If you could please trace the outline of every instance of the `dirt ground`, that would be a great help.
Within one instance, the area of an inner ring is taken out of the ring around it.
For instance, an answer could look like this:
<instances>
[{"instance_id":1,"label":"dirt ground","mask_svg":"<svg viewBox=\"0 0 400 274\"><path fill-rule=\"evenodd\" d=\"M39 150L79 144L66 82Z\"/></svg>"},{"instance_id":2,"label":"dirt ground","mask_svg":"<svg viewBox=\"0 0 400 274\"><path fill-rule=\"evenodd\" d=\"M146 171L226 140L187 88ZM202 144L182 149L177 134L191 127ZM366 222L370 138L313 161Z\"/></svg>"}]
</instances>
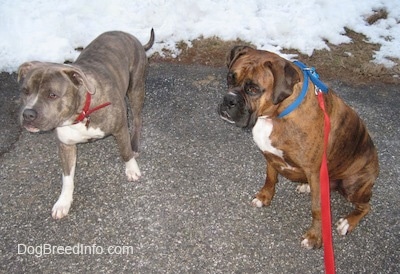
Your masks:
<instances>
[{"instance_id":1,"label":"dirt ground","mask_svg":"<svg viewBox=\"0 0 400 274\"><path fill-rule=\"evenodd\" d=\"M346 29L346 35L352 39L352 42L347 44L334 45L327 42L330 50L316 50L311 56L305 55L293 49L285 49L283 53L298 55L297 59L307 64L316 68L322 79L327 81L338 80L351 85L363 85L373 83L400 84L400 60L396 59L391 60L397 64L390 68L371 62L374 52L380 49L380 45L368 42L366 37L349 29ZM168 62L188 64L194 63L217 67L221 66L225 66L225 57L229 50L235 45L252 45L244 41L223 41L217 38L201 38L191 41L192 45L190 48L184 41L176 45L181 52L178 57L172 57L171 53L166 50L163 56L155 53L150 59L155 62ZM365 20L369 24L373 24L379 20L386 18L387 14L385 11L377 11Z\"/></svg>"}]
</instances>

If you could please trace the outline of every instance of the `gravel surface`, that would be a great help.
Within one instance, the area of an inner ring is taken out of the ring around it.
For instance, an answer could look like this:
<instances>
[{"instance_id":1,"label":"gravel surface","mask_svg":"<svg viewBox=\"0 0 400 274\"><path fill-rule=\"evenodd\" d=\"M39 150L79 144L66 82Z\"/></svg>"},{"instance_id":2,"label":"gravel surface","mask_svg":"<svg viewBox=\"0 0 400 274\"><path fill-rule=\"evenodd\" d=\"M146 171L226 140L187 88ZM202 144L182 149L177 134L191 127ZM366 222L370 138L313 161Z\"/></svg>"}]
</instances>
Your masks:
<instances>
[{"instance_id":1,"label":"gravel surface","mask_svg":"<svg viewBox=\"0 0 400 274\"><path fill-rule=\"evenodd\" d=\"M92 143L79 145L74 200L69 215L61 220L56 221L51 218L51 209L60 194L61 180L55 137L52 133L32 134L19 128L16 117L18 92L16 75L0 74L0 129L0 166L0 273L324 273L323 250L306 250L300 247L301 237L311 223L310 195L295 193L296 184L281 178L272 205L267 208L253 208L250 204L253 196L263 184L265 175L265 161L253 141L250 133L224 122L218 117L216 109L225 91L226 69L201 66L152 63L148 74L141 153L138 160L143 176L138 182L129 182L125 179L124 166L112 137ZM398 86L371 85L354 88L332 81L331 86L357 111L366 123L379 152L381 172L374 188L371 213L365 217L353 233L344 237L333 231L333 235L337 273L400 273L400 194L399 176L400 90ZM332 193L332 216L334 222L351 210L351 205L337 193ZM87 254L65 254L76 252L80 246Z\"/></svg>"}]
</instances>

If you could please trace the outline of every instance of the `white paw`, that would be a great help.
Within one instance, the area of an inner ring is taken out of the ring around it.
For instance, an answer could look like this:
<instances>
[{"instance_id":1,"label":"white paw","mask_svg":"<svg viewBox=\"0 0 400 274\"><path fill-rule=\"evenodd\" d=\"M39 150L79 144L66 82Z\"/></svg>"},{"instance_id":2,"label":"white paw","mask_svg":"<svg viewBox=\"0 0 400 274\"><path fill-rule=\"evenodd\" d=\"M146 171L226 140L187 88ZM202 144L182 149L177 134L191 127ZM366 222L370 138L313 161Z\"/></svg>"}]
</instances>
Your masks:
<instances>
[{"instance_id":1,"label":"white paw","mask_svg":"<svg viewBox=\"0 0 400 274\"><path fill-rule=\"evenodd\" d=\"M313 249L313 246L310 244L308 239L306 238L302 240L301 245L302 247L311 250L309 249Z\"/></svg>"},{"instance_id":2,"label":"white paw","mask_svg":"<svg viewBox=\"0 0 400 274\"><path fill-rule=\"evenodd\" d=\"M64 201L60 198L54 205L52 209L52 217L55 219L60 219L67 215L69 211L72 201L68 201L66 200Z\"/></svg>"},{"instance_id":3,"label":"white paw","mask_svg":"<svg viewBox=\"0 0 400 274\"><path fill-rule=\"evenodd\" d=\"M263 204L259 199L255 198L252 200L252 206L256 207L260 207L259 208L263 206Z\"/></svg>"},{"instance_id":4,"label":"white paw","mask_svg":"<svg viewBox=\"0 0 400 274\"><path fill-rule=\"evenodd\" d=\"M308 184L299 184L296 188L296 192L301 193L310 193L310 185Z\"/></svg>"},{"instance_id":5,"label":"white paw","mask_svg":"<svg viewBox=\"0 0 400 274\"><path fill-rule=\"evenodd\" d=\"M349 227L349 224L347 220L348 219L342 218L340 219L336 222L337 230L340 235L346 235L348 231Z\"/></svg>"},{"instance_id":6,"label":"white paw","mask_svg":"<svg viewBox=\"0 0 400 274\"><path fill-rule=\"evenodd\" d=\"M135 158L131 158L127 163L126 161L126 171L125 171L128 181L134 181L138 180L141 176L141 173Z\"/></svg>"}]
</instances>

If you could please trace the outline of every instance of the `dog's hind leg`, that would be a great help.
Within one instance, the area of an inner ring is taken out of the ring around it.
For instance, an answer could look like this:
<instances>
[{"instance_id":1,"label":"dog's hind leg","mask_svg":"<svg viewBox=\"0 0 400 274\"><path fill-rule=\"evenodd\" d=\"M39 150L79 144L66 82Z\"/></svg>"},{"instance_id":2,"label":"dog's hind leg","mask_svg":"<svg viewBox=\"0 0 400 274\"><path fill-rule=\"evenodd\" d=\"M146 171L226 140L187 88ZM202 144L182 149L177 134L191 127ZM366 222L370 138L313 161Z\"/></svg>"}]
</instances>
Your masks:
<instances>
[{"instance_id":1,"label":"dog's hind leg","mask_svg":"<svg viewBox=\"0 0 400 274\"><path fill-rule=\"evenodd\" d=\"M339 189L342 194L353 204L354 204L355 208L350 214L336 222L337 230L340 235L345 235L353 230L364 216L367 215L371 207L369 203L370 199L372 195L372 187L376 177L372 177L366 182L360 183L360 181L366 179L362 177L358 177L357 179L351 178L343 180L342 186ZM362 185L358 188L354 187Z\"/></svg>"}]
</instances>

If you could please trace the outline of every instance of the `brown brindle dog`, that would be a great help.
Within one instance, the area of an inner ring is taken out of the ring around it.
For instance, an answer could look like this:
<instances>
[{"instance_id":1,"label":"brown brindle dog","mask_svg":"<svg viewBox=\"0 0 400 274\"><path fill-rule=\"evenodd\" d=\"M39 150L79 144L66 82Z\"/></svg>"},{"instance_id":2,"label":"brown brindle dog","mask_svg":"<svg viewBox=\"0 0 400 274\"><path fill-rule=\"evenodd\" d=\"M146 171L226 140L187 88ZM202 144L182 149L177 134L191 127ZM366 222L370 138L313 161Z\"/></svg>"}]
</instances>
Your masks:
<instances>
[{"instance_id":1,"label":"brown brindle dog","mask_svg":"<svg viewBox=\"0 0 400 274\"><path fill-rule=\"evenodd\" d=\"M267 161L267 172L265 184L256 195L252 203L256 207L266 206L270 204L275 192L275 186L278 181L278 173L291 180L302 184L296 189L300 192L311 191L312 224L303 237L302 246L308 249L322 247L320 196L320 169L323 150L323 141L324 115L318 104L313 83L309 80L307 92L303 101L295 110L281 118L277 116L290 105L299 95L303 87L304 77L301 69L294 64L273 53L254 49L244 46L239 46L232 49L227 58L228 73L227 80L229 89L219 107L219 114L223 119L240 127L252 129L254 141L261 150ZM337 190L356 207L351 213L337 222L338 234L344 235L353 230L370 209L371 190L379 172L377 152L364 124L355 112L332 91L324 95L325 104L331 123L331 128L327 153L331 188Z\"/></svg>"}]
</instances>

